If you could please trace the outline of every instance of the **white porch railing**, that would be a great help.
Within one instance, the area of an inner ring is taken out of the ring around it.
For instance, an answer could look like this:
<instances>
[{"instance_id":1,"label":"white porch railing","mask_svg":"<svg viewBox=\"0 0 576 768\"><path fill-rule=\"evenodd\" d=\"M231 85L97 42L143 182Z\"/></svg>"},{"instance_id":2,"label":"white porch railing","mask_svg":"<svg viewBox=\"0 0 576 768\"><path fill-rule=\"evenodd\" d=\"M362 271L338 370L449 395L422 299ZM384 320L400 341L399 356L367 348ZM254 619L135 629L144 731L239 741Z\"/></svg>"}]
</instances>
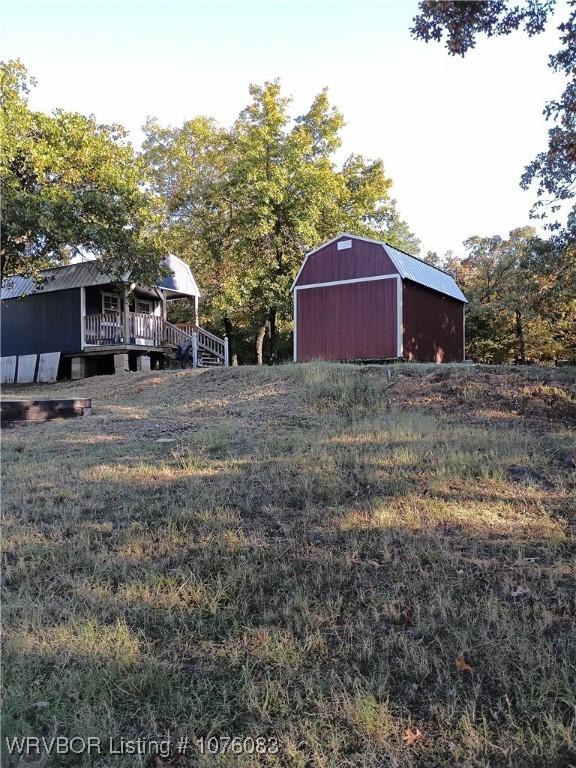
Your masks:
<instances>
[{"instance_id":1,"label":"white porch railing","mask_svg":"<svg viewBox=\"0 0 576 768\"><path fill-rule=\"evenodd\" d=\"M134 343L143 343L155 346L162 346L164 339L164 320L160 317L142 313L130 313L129 318L129 323L130 329L129 334L131 339L134 339Z\"/></svg>"},{"instance_id":2,"label":"white porch railing","mask_svg":"<svg viewBox=\"0 0 576 768\"><path fill-rule=\"evenodd\" d=\"M115 312L89 315L84 316L85 340L86 344L93 345L123 343L124 337L123 316Z\"/></svg>"},{"instance_id":3,"label":"white porch railing","mask_svg":"<svg viewBox=\"0 0 576 768\"><path fill-rule=\"evenodd\" d=\"M188 343L193 345L194 365L202 364L202 356L212 364L229 366L228 339L219 337L194 324L171 324L160 317L143 313L128 313L126 334L125 329L125 319L122 313L108 313L88 315L84 316L84 341L86 345L101 346L109 344L138 344L160 348L173 347Z\"/></svg>"}]
</instances>

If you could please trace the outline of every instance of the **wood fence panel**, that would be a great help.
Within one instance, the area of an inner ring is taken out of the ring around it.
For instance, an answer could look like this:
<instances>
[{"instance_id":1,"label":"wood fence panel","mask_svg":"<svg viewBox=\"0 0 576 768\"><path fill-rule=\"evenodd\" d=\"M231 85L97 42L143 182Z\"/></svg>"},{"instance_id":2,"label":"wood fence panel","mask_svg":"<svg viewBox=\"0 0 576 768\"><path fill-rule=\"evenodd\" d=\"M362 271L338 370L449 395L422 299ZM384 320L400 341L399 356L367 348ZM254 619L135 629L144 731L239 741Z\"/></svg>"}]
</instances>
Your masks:
<instances>
[{"instance_id":1,"label":"wood fence panel","mask_svg":"<svg viewBox=\"0 0 576 768\"><path fill-rule=\"evenodd\" d=\"M36 354L32 354L28 355L22 355L18 357L18 362L17 379L18 383L33 383L35 375L38 355Z\"/></svg>"},{"instance_id":2,"label":"wood fence panel","mask_svg":"<svg viewBox=\"0 0 576 768\"><path fill-rule=\"evenodd\" d=\"M17 356L8 356L0 358L0 379L1 383L6 384L14 383L16 375L16 366Z\"/></svg>"},{"instance_id":3,"label":"wood fence panel","mask_svg":"<svg viewBox=\"0 0 576 768\"><path fill-rule=\"evenodd\" d=\"M44 353L40 355L37 378L38 383L56 382L61 352L53 352L51 353Z\"/></svg>"}]
</instances>

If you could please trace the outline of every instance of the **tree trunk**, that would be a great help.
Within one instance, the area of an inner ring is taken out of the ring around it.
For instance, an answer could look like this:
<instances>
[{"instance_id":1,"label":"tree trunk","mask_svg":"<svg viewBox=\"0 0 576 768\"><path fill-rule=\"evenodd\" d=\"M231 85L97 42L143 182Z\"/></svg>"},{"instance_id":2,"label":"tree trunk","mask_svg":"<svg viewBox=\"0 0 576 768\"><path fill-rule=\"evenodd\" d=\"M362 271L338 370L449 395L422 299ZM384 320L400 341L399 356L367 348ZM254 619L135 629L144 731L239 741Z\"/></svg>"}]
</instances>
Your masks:
<instances>
[{"instance_id":1,"label":"tree trunk","mask_svg":"<svg viewBox=\"0 0 576 768\"><path fill-rule=\"evenodd\" d=\"M524 329L522 319L522 313L517 308L515 311L515 330L518 343L518 348L519 354L518 359L518 363L523 365L526 364L525 339L524 334Z\"/></svg>"},{"instance_id":2,"label":"tree trunk","mask_svg":"<svg viewBox=\"0 0 576 768\"><path fill-rule=\"evenodd\" d=\"M277 362L276 339L277 341L276 322L277 311L276 307L271 307L269 311L268 320L269 346L269 364L276 364Z\"/></svg>"},{"instance_id":3,"label":"tree trunk","mask_svg":"<svg viewBox=\"0 0 576 768\"><path fill-rule=\"evenodd\" d=\"M238 366L238 360L236 348L235 337L233 331L233 327L232 322L229 317L225 317L223 321L225 329L225 333L228 339L229 347L229 353L230 365L234 367Z\"/></svg>"},{"instance_id":4,"label":"tree trunk","mask_svg":"<svg viewBox=\"0 0 576 768\"><path fill-rule=\"evenodd\" d=\"M259 327L256 337L256 361L258 366L263 366L263 344L267 329L266 324Z\"/></svg>"}]
</instances>

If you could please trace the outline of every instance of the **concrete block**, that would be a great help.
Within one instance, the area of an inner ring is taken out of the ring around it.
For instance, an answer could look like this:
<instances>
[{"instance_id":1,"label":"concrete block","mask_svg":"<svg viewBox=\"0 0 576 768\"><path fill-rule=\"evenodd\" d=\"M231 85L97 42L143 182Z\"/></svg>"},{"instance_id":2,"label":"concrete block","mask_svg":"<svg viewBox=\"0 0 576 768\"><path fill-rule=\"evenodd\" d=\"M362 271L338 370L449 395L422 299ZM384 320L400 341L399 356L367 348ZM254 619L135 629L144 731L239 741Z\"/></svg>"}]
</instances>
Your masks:
<instances>
[{"instance_id":1,"label":"concrete block","mask_svg":"<svg viewBox=\"0 0 576 768\"><path fill-rule=\"evenodd\" d=\"M71 359L71 380L77 380L82 379L86 377L86 359L83 357L76 357Z\"/></svg>"},{"instance_id":2,"label":"concrete block","mask_svg":"<svg viewBox=\"0 0 576 768\"><path fill-rule=\"evenodd\" d=\"M140 355L137 359L137 370L144 372L151 372L151 361L149 356L145 355Z\"/></svg>"},{"instance_id":3,"label":"concrete block","mask_svg":"<svg viewBox=\"0 0 576 768\"><path fill-rule=\"evenodd\" d=\"M115 372L129 371L129 357L127 353L123 353L119 354L114 354L114 364Z\"/></svg>"}]
</instances>

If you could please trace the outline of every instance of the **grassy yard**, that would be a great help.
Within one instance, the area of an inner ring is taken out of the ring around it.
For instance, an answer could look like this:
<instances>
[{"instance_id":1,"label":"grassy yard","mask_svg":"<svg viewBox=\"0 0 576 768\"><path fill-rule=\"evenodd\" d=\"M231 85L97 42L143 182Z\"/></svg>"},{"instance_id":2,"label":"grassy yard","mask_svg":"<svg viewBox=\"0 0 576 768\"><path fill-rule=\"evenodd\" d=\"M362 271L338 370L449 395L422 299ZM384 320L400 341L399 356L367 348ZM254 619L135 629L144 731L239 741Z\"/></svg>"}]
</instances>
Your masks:
<instances>
[{"instance_id":1,"label":"grassy yard","mask_svg":"<svg viewBox=\"0 0 576 768\"><path fill-rule=\"evenodd\" d=\"M3 735L102 737L102 744L137 738L190 738L187 754L152 759L149 755L67 755L3 759L8 766L291 766L298 768L453 766L576 767L575 701L576 659L575 542L576 370L412 366L366 367L319 365L129 374L28 389L22 396L92 396L94 416L3 431L3 576L4 672ZM223 738L219 755L201 754L208 736L262 737L266 754L254 754L249 738L236 755Z\"/></svg>"}]
</instances>

